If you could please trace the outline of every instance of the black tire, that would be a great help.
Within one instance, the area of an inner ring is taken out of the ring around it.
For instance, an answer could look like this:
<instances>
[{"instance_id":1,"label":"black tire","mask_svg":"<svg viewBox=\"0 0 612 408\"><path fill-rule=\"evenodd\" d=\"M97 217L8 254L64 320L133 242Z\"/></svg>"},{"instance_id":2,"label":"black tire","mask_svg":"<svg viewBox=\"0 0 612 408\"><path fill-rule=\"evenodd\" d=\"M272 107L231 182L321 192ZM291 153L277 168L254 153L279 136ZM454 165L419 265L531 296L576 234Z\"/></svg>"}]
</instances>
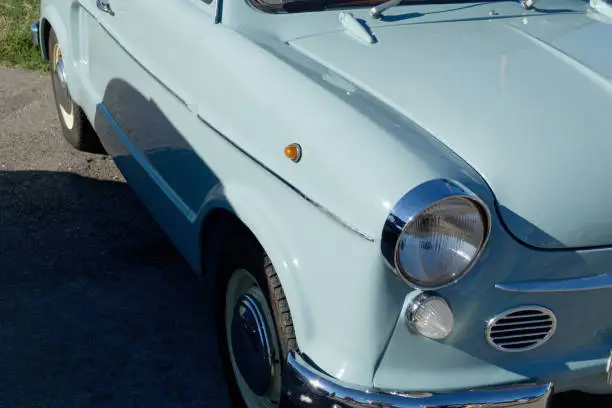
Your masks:
<instances>
[{"instance_id":1,"label":"black tire","mask_svg":"<svg viewBox=\"0 0 612 408\"><path fill-rule=\"evenodd\" d=\"M231 226L225 225L218 229L214 237L216 250L214 255L215 259L215 315L219 348L224 375L232 405L236 408L244 408L246 405L239 390L229 354L225 323L225 300L228 283L233 272L239 269L244 269L249 271L263 291L274 318L275 329L282 361L286 359L288 352L298 349L290 310L282 287L273 265L263 249L247 229L235 221Z\"/></svg>"},{"instance_id":2,"label":"black tire","mask_svg":"<svg viewBox=\"0 0 612 408\"><path fill-rule=\"evenodd\" d=\"M63 101L67 106L63 107L66 112L73 112L70 116L73 119L68 124L62 113L62 105L60 101L59 95L63 88L56 74L56 70L57 52L61 53L61 47L58 46L58 41L55 32L51 29L49 35L48 45L50 70L55 103L63 135L66 141L77 150L93 153L102 154L106 153L100 141L91 124L82 109L73 101L67 90L65 91L68 96L67 101Z\"/></svg>"}]
</instances>

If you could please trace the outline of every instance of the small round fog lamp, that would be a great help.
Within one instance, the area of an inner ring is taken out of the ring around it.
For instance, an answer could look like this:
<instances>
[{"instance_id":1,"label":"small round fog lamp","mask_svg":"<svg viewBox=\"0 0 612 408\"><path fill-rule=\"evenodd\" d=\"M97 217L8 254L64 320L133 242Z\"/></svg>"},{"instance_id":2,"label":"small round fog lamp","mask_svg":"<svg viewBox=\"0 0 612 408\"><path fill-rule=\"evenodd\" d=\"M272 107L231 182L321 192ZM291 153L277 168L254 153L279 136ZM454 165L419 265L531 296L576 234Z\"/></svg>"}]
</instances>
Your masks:
<instances>
[{"instance_id":1,"label":"small round fog lamp","mask_svg":"<svg viewBox=\"0 0 612 408\"><path fill-rule=\"evenodd\" d=\"M441 297L432 295L422 294L413 299L406 312L406 320L410 329L423 336L433 339L444 339L451 333L454 323L454 319L453 314L446 300Z\"/></svg>"}]
</instances>

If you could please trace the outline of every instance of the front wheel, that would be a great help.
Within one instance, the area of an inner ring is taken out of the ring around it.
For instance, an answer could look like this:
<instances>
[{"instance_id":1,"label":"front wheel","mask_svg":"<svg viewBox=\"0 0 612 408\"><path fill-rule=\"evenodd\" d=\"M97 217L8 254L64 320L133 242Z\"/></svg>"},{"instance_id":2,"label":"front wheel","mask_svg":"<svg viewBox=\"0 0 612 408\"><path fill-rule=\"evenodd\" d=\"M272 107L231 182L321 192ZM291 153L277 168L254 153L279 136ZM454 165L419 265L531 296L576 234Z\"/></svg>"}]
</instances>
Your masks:
<instances>
[{"instance_id":1,"label":"front wheel","mask_svg":"<svg viewBox=\"0 0 612 408\"><path fill-rule=\"evenodd\" d=\"M283 365L288 352L297 349L292 320L283 291L273 266L259 245L245 234L238 234L223 244L217 259L218 268L216 290L217 296L216 313L219 342L224 373L233 407L239 408L271 408L280 406Z\"/></svg>"},{"instance_id":2,"label":"front wheel","mask_svg":"<svg viewBox=\"0 0 612 408\"><path fill-rule=\"evenodd\" d=\"M67 86L67 80L62 49L57 39L55 32L51 30L49 37L48 49L50 50L49 61L54 96L63 135L67 142L77 150L94 153L104 154L105 151L100 142L98 137L82 109L73 101Z\"/></svg>"}]
</instances>

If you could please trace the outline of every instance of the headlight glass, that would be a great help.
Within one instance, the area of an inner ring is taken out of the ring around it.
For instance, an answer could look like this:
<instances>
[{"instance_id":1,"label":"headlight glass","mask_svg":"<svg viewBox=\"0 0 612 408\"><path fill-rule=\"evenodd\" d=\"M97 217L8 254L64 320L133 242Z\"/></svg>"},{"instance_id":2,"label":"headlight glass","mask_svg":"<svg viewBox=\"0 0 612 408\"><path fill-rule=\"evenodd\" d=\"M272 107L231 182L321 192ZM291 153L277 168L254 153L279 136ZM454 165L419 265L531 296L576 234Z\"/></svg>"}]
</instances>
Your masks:
<instances>
[{"instance_id":1,"label":"headlight glass","mask_svg":"<svg viewBox=\"0 0 612 408\"><path fill-rule=\"evenodd\" d=\"M479 205L469 198L459 196L446 198L434 203L416 216L407 224L400 236L395 253L398 272L407 280L417 286L424 287L440 286L455 280L467 271L480 252L486 238L487 233L485 221Z\"/></svg>"},{"instance_id":2,"label":"headlight glass","mask_svg":"<svg viewBox=\"0 0 612 408\"><path fill-rule=\"evenodd\" d=\"M381 252L387 262L402 279L415 288L431 290L455 283L472 268L484 249L490 233L491 217L488 208L480 198L459 183L445 179L433 179L418 185L403 196L391 210L383 228L381 240Z\"/></svg>"}]
</instances>

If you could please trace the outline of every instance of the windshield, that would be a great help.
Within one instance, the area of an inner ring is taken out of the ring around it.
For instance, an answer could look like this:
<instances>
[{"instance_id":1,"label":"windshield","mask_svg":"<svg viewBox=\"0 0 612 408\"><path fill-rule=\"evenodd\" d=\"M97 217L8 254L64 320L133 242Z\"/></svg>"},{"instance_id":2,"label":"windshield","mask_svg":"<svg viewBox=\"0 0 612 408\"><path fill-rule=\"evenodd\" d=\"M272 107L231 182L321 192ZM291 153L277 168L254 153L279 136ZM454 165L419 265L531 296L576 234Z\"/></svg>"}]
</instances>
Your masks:
<instances>
[{"instance_id":1,"label":"windshield","mask_svg":"<svg viewBox=\"0 0 612 408\"><path fill-rule=\"evenodd\" d=\"M379 0L251 0L251 2L264 11L276 13L289 13L294 12L317 11L324 10L330 8L348 8L374 6L379 5L386 2ZM423 4L442 4L468 2L471 0L403 0L400 4L412 4L416 3Z\"/></svg>"}]
</instances>

